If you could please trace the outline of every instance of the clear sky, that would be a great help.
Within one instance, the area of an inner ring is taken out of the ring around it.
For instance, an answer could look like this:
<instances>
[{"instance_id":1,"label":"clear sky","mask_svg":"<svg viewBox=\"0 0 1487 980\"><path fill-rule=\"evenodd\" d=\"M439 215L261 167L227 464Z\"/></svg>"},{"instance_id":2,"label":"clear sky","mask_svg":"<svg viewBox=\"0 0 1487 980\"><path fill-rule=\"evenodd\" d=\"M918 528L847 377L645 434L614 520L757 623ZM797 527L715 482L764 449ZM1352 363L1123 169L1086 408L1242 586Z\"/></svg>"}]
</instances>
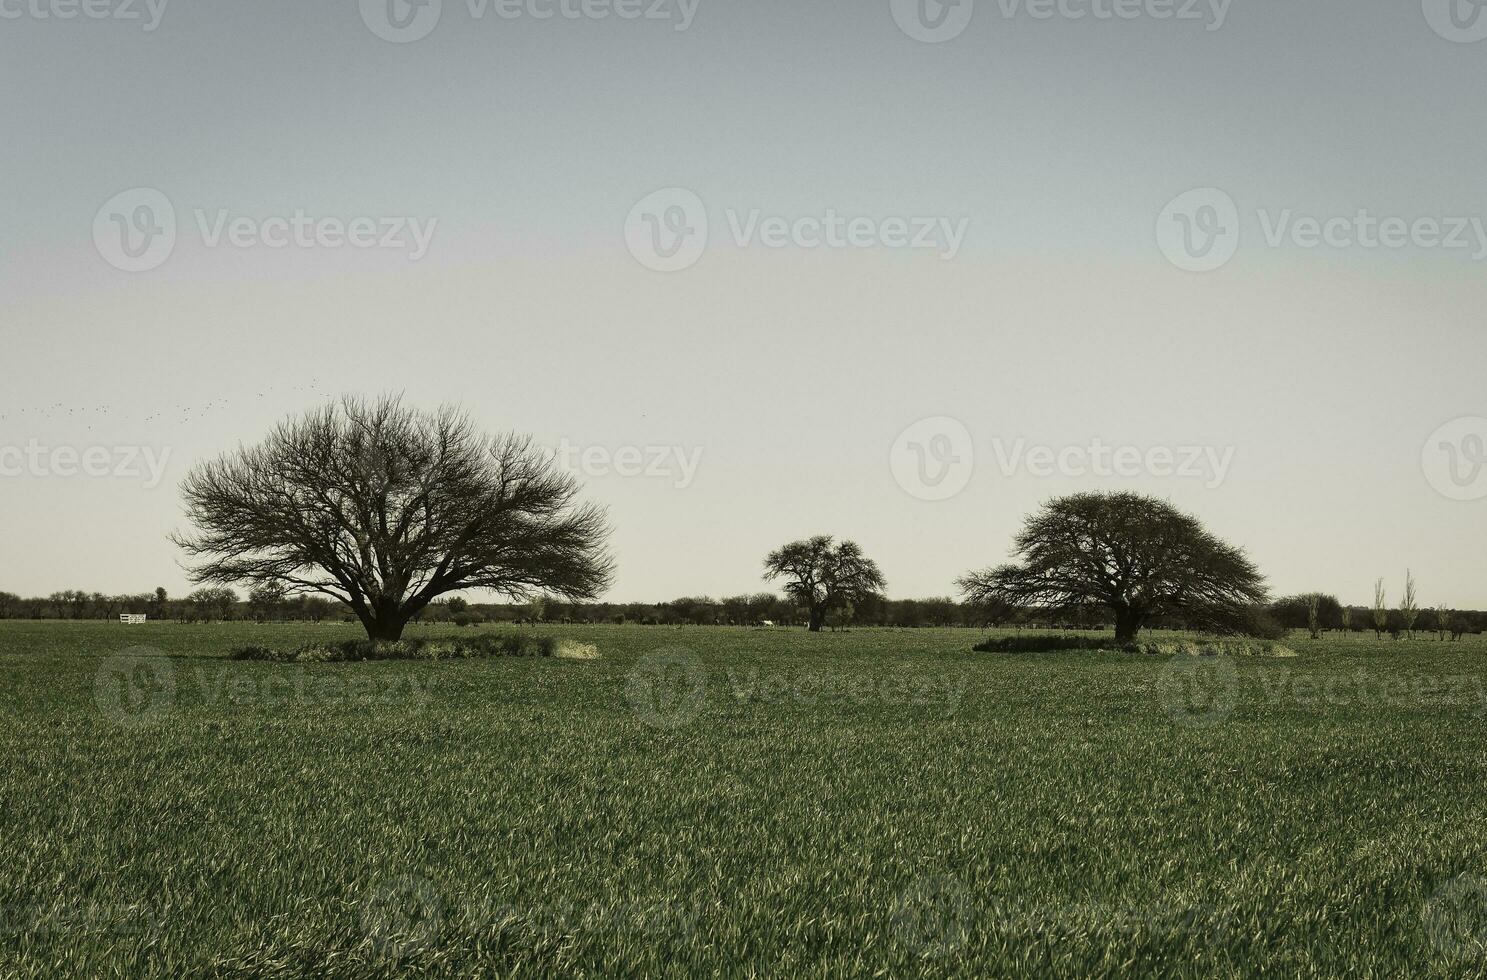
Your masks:
<instances>
[{"instance_id":1,"label":"clear sky","mask_svg":"<svg viewBox=\"0 0 1487 980\"><path fill-rule=\"evenodd\" d=\"M0 590L185 590L170 531L182 526L177 484L192 462L258 439L274 421L342 392L402 391L416 404L460 401L480 422L562 444L615 525L616 601L755 591L768 549L813 532L853 537L882 565L893 596L948 594L958 573L1002 560L1022 517L1051 495L1127 487L1167 497L1249 551L1278 593L1322 589L1361 604L1382 575L1394 599L1409 566L1425 603L1487 608L1487 453L1487 286L1487 126L1482 125L1487 26L1432 0L1189 1L977 0L950 8L875 0L507 0L247 2L0 0L0 352ZM299 217L370 220L387 247L352 247L331 229L295 240ZM708 246L671 273L644 252L649 233L700 242L699 204ZM1388 217L1410 226L1400 241L1368 224ZM96 447L91 475L67 461ZM1109 473L1119 448L1140 465Z\"/></svg>"}]
</instances>

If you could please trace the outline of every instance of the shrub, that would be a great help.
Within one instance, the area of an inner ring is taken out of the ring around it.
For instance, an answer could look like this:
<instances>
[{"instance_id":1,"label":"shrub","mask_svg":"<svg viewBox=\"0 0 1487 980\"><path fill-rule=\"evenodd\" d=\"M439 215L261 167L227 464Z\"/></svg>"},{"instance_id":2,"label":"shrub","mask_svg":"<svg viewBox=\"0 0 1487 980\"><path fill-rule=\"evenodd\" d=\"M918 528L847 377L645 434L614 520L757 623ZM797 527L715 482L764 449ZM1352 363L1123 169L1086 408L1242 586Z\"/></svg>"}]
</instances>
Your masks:
<instances>
[{"instance_id":1,"label":"shrub","mask_svg":"<svg viewBox=\"0 0 1487 980\"><path fill-rule=\"evenodd\" d=\"M273 660L278 658L278 653L270 648L258 645L249 645L233 649L231 653L231 659L252 660Z\"/></svg>"},{"instance_id":2,"label":"shrub","mask_svg":"<svg viewBox=\"0 0 1487 980\"><path fill-rule=\"evenodd\" d=\"M1071 650L1109 650L1117 648L1113 640L1078 636L1048 635L1017 635L990 638L972 648L978 652L1015 652L1038 653Z\"/></svg>"},{"instance_id":3,"label":"shrub","mask_svg":"<svg viewBox=\"0 0 1487 980\"><path fill-rule=\"evenodd\" d=\"M1112 638L1052 635L1018 635L990 638L972 648L978 652L1009 653L1036 653L1082 651L1124 652L1169 657L1185 654L1192 656L1254 656L1284 658L1296 656L1295 652L1275 641L1260 639L1186 639L1147 641L1117 644Z\"/></svg>"},{"instance_id":4,"label":"shrub","mask_svg":"<svg viewBox=\"0 0 1487 980\"><path fill-rule=\"evenodd\" d=\"M556 641L550 637L538 637L522 634L493 634L468 637L404 639L392 642L355 639L334 643L317 642L289 651L281 651L255 645L236 648L230 654L231 659L283 662L339 662L404 659L419 660L464 659L504 656L531 657L549 657L555 655Z\"/></svg>"},{"instance_id":5,"label":"shrub","mask_svg":"<svg viewBox=\"0 0 1487 980\"><path fill-rule=\"evenodd\" d=\"M1264 641L1274 641L1282 639L1288 634L1288 629L1265 609L1258 606L1251 606L1245 608L1232 632Z\"/></svg>"},{"instance_id":6,"label":"shrub","mask_svg":"<svg viewBox=\"0 0 1487 980\"><path fill-rule=\"evenodd\" d=\"M596 645L567 641L559 641L555 654L556 658L566 659L593 660L600 659L600 654Z\"/></svg>"}]
</instances>

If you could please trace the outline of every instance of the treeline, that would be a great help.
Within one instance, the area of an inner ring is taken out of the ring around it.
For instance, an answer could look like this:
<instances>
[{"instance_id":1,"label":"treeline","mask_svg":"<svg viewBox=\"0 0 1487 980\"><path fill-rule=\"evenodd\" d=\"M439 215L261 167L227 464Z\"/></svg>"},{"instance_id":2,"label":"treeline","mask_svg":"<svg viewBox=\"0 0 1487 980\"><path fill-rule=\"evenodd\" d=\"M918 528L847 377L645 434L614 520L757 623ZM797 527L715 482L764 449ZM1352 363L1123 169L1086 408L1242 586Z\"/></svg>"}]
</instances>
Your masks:
<instances>
[{"instance_id":1,"label":"treeline","mask_svg":"<svg viewBox=\"0 0 1487 980\"><path fill-rule=\"evenodd\" d=\"M524 603L471 603L458 596L429 605L417 619L426 623L506 623L633 624L663 626L707 626L806 625L809 613L785 596L764 592L720 598L684 597L661 603L570 602L543 597ZM145 614L152 620L191 622L240 621L355 621L347 607L318 596L287 596L280 590L262 587L242 596L227 588L203 588L176 599L159 587L154 592L126 595L70 590L28 599L0 590L0 619L116 619L122 614ZM873 626L909 628L936 627L1014 627L1095 630L1112 627L1108 610L1094 605L1057 611L997 608L940 597L909 599L868 598L827 615L828 629ZM1281 627L1291 630L1374 632L1380 635L1435 633L1443 636L1481 633L1487 629L1487 612L1436 608L1406 610L1344 605L1332 596L1318 593L1286 597L1270 603L1265 611ZM1168 616L1149 623L1152 628L1181 629L1187 624Z\"/></svg>"},{"instance_id":2,"label":"treeline","mask_svg":"<svg viewBox=\"0 0 1487 980\"><path fill-rule=\"evenodd\" d=\"M26 598L0 591L0 619L116 619L123 614L146 614L150 619L192 622L233 621L294 621L355 620L346 606L321 597L289 596L270 588L255 589L243 597L228 588L203 588L176 599L161 587L149 593L114 595L78 590L60 591L45 597ZM511 623L628 623L650 625L752 625L769 622L779 625L805 624L809 613L782 596L762 592L719 599L688 597L661 603L568 602L544 596L525 603L471 603L458 597L432 603L417 618L423 622L453 622L464 625L482 622ZM830 625L972 626L985 624L985 616L954 599L892 600L878 598L839 612Z\"/></svg>"},{"instance_id":3,"label":"treeline","mask_svg":"<svg viewBox=\"0 0 1487 980\"><path fill-rule=\"evenodd\" d=\"M1283 628L1309 631L1313 636L1332 631L1362 632L1370 631L1379 636L1388 635L1394 637L1422 634L1456 638L1466 634L1477 634L1487 631L1487 612L1472 610L1458 610L1443 606L1421 607L1415 602L1412 582L1405 600L1399 607L1388 607L1381 592L1372 606L1345 605L1334 596L1318 593L1289 596L1272 602L1268 608L1270 614Z\"/></svg>"},{"instance_id":4,"label":"treeline","mask_svg":"<svg viewBox=\"0 0 1487 980\"><path fill-rule=\"evenodd\" d=\"M12 593L0 591L0 619L116 619L123 614L144 614L152 620L199 622L242 620L287 620L316 622L341 619L348 612L343 606L326 598L313 596L288 597L278 590L253 590L245 600L232 590L224 588L202 588L182 598L171 598L163 587L152 592L126 595L114 595L78 590L65 590L42 597L23 598Z\"/></svg>"}]
</instances>

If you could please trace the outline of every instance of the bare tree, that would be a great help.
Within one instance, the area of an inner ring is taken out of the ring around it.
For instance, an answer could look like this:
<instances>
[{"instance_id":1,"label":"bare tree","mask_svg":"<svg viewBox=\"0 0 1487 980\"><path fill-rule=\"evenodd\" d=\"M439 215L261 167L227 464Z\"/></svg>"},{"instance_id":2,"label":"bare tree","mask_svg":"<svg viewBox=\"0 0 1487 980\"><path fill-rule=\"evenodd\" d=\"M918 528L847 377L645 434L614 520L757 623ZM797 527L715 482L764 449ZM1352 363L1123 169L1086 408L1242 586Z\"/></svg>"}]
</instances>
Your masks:
<instances>
[{"instance_id":1,"label":"bare tree","mask_svg":"<svg viewBox=\"0 0 1487 980\"><path fill-rule=\"evenodd\" d=\"M957 581L969 601L1010 608L1035 607L1062 611L1089 604L1105 605L1115 616L1117 641L1130 642L1153 616L1178 613L1194 628L1228 631L1247 631L1251 609L1267 598L1262 579L1243 551L1215 538L1194 519L1162 501L1132 493L1082 493L1053 500L1029 520L1016 539L1013 553L1023 561L966 575Z\"/></svg>"},{"instance_id":2,"label":"bare tree","mask_svg":"<svg viewBox=\"0 0 1487 980\"><path fill-rule=\"evenodd\" d=\"M876 563L866 557L856 542L846 541L836 544L831 536L821 535L788 544L770 553L765 560L765 581L785 577L784 592L808 611L808 630L820 631L827 614L882 592L886 587L886 582Z\"/></svg>"},{"instance_id":3,"label":"bare tree","mask_svg":"<svg viewBox=\"0 0 1487 980\"><path fill-rule=\"evenodd\" d=\"M1376 579L1374 601L1372 609L1372 617L1377 638L1381 638L1382 634L1388 627L1389 612L1387 606L1387 599L1383 577Z\"/></svg>"},{"instance_id":4,"label":"bare tree","mask_svg":"<svg viewBox=\"0 0 1487 980\"><path fill-rule=\"evenodd\" d=\"M1400 609L1402 627L1407 636L1413 637L1413 630L1419 611L1417 600L1415 582L1409 569L1407 569L1403 596Z\"/></svg>"},{"instance_id":5,"label":"bare tree","mask_svg":"<svg viewBox=\"0 0 1487 980\"><path fill-rule=\"evenodd\" d=\"M510 435L482 437L462 412L448 407L431 414L404 407L397 396L370 401L350 397L277 426L262 443L196 466L181 485L188 516L198 531L175 539L200 565L192 573L196 583L276 583L290 594L320 593L348 605L374 640L398 640L406 623L440 595L463 589L488 589L523 600L541 589L574 599L591 598L607 587L613 566L604 548L609 526L601 509L577 503L578 483L527 439Z\"/></svg>"}]
</instances>

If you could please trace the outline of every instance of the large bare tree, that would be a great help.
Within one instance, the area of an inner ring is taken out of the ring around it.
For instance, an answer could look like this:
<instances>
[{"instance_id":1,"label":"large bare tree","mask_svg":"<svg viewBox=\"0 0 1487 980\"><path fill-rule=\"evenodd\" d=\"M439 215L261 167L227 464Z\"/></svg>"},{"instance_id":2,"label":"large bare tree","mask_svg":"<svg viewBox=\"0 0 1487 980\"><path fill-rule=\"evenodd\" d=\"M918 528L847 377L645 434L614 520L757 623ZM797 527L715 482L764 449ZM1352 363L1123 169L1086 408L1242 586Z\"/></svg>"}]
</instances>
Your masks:
<instances>
[{"instance_id":1,"label":"large bare tree","mask_svg":"<svg viewBox=\"0 0 1487 980\"><path fill-rule=\"evenodd\" d=\"M822 535L788 544L770 553L765 560L765 579L787 578L783 591L807 610L809 631L820 631L827 613L881 592L887 585L876 563L866 557L856 542L846 541L836 544L831 536Z\"/></svg>"},{"instance_id":2,"label":"large bare tree","mask_svg":"<svg viewBox=\"0 0 1487 980\"><path fill-rule=\"evenodd\" d=\"M440 595L463 589L489 589L521 600L541 591L573 599L593 598L607 586L613 566L604 546L609 528L602 509L577 503L578 482L528 439L511 435L485 436L456 408L416 411L390 395L373 401L350 397L278 425L262 443L195 466L182 485L188 515L197 532L174 539L200 564L192 572L195 582L222 584L277 584L292 594L319 593L347 604L374 640L398 640L407 622Z\"/></svg>"},{"instance_id":3,"label":"large bare tree","mask_svg":"<svg viewBox=\"0 0 1487 980\"><path fill-rule=\"evenodd\" d=\"M1013 554L1022 561L966 575L957 581L968 601L1011 607L1063 610L1093 604L1105 605L1114 615L1117 641L1129 642L1154 615L1179 614L1193 628L1233 631L1244 630L1248 611L1267 598L1262 578L1242 551L1212 536L1198 521L1161 500L1132 493L1082 493L1052 500L1028 520L1016 539Z\"/></svg>"}]
</instances>

